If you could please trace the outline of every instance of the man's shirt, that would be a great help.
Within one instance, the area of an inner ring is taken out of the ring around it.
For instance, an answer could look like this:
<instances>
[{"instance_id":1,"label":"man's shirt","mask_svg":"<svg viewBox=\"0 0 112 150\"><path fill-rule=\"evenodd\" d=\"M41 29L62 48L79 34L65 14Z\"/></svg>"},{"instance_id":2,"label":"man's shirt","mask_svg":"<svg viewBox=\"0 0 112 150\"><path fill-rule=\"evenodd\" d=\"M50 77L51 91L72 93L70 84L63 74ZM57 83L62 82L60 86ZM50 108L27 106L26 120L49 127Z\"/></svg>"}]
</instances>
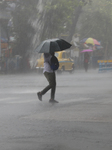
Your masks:
<instances>
[{"instance_id":1,"label":"man's shirt","mask_svg":"<svg viewBox=\"0 0 112 150\"><path fill-rule=\"evenodd\" d=\"M51 61L50 63L50 61L52 56L50 53L44 53L44 68L43 73L46 72L53 73L53 71L50 66Z\"/></svg>"}]
</instances>

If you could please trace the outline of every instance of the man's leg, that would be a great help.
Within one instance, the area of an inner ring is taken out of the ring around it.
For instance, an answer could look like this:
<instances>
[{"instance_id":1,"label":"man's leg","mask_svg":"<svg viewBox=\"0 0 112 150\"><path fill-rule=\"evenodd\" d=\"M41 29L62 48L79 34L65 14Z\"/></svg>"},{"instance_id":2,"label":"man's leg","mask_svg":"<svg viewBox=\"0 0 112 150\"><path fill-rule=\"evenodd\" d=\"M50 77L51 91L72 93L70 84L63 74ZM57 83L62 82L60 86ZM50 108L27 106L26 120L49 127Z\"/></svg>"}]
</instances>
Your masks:
<instances>
[{"instance_id":1,"label":"man's leg","mask_svg":"<svg viewBox=\"0 0 112 150\"><path fill-rule=\"evenodd\" d=\"M42 91L37 93L37 95L40 101L42 101L42 95L43 95L52 87L49 85L42 90ZM49 80L49 73L45 72L44 75L45 76L47 80ZM48 81L48 82L49 82L50 81Z\"/></svg>"},{"instance_id":2,"label":"man's leg","mask_svg":"<svg viewBox=\"0 0 112 150\"><path fill-rule=\"evenodd\" d=\"M53 72L50 79L51 91L51 99L54 100L55 98L56 85L56 77L55 72Z\"/></svg>"},{"instance_id":3,"label":"man's leg","mask_svg":"<svg viewBox=\"0 0 112 150\"><path fill-rule=\"evenodd\" d=\"M49 85L45 88L44 88L42 92L41 90L42 95L44 95L50 88L51 90L51 99L54 99L55 95L56 85L56 81L55 72L51 73L49 73L45 72L44 74L47 79L49 83Z\"/></svg>"},{"instance_id":4,"label":"man's leg","mask_svg":"<svg viewBox=\"0 0 112 150\"><path fill-rule=\"evenodd\" d=\"M49 83L49 85L42 90L41 93L43 96L50 88L51 90L51 86L49 81L50 79L50 73L46 72L45 71L44 75L48 81Z\"/></svg>"},{"instance_id":5,"label":"man's leg","mask_svg":"<svg viewBox=\"0 0 112 150\"><path fill-rule=\"evenodd\" d=\"M45 72L44 74L49 83L50 84L46 87L40 92L39 91L39 95L38 98L40 96L41 98L43 94L44 95L50 88L51 90L51 100L54 100L55 96L56 84L56 79L55 72L51 73Z\"/></svg>"},{"instance_id":6,"label":"man's leg","mask_svg":"<svg viewBox=\"0 0 112 150\"><path fill-rule=\"evenodd\" d=\"M50 77L50 81L49 82L51 86L51 99L48 101L51 103L59 103L59 102L55 100L55 96L56 84L56 77L55 72L53 72Z\"/></svg>"}]
</instances>

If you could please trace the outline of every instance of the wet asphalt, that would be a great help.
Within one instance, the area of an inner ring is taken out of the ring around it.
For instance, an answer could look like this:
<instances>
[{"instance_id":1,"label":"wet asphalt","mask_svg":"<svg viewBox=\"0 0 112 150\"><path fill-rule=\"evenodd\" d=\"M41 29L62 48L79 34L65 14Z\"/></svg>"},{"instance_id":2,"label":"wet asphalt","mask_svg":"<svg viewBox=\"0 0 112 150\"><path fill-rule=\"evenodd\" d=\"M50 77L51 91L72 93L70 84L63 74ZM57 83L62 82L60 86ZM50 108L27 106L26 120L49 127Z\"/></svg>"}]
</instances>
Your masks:
<instances>
[{"instance_id":1,"label":"wet asphalt","mask_svg":"<svg viewBox=\"0 0 112 150\"><path fill-rule=\"evenodd\" d=\"M38 100L36 93L41 90L48 84L43 74L35 73L16 74L4 75L0 74L0 150L112 150L112 72L99 73L97 69L95 70L89 70L87 73L82 70L77 70L72 74L66 72L61 74L57 74L57 80L56 99L60 102L57 104L49 104L50 95L50 91L45 95L43 96L43 100L42 102Z\"/></svg>"}]
</instances>

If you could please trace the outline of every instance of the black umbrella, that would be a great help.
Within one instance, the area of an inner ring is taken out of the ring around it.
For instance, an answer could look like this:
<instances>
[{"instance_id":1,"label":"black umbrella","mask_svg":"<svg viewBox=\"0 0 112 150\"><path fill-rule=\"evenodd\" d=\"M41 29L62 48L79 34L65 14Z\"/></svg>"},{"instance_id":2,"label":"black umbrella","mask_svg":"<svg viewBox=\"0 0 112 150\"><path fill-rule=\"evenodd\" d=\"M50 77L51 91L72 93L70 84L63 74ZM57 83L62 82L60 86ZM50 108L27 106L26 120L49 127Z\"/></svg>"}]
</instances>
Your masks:
<instances>
[{"instance_id":1,"label":"black umbrella","mask_svg":"<svg viewBox=\"0 0 112 150\"><path fill-rule=\"evenodd\" d=\"M72 45L66 41L62 39L57 39L59 38L55 39L49 39L42 42L35 50L36 52L43 53L48 53L53 52L60 51L70 48Z\"/></svg>"}]
</instances>

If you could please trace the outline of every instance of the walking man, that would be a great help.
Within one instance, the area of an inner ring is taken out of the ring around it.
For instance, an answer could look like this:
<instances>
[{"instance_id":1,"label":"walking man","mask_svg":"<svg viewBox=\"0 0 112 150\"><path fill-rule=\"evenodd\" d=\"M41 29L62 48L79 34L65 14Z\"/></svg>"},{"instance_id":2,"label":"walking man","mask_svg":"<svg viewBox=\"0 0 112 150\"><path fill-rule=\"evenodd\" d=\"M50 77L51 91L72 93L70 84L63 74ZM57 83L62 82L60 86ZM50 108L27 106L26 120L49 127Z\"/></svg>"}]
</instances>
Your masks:
<instances>
[{"instance_id":1,"label":"walking man","mask_svg":"<svg viewBox=\"0 0 112 150\"><path fill-rule=\"evenodd\" d=\"M44 53L44 70L43 71L44 75L49 83L49 85L45 87L42 91L38 92L37 95L39 100L42 101L42 97L47 91L51 89L51 97L49 101L51 103L57 103L59 102L55 100L55 96L56 86L56 76L55 71L52 70L50 66L51 62L51 57L54 56L54 52L52 53Z\"/></svg>"}]
</instances>

